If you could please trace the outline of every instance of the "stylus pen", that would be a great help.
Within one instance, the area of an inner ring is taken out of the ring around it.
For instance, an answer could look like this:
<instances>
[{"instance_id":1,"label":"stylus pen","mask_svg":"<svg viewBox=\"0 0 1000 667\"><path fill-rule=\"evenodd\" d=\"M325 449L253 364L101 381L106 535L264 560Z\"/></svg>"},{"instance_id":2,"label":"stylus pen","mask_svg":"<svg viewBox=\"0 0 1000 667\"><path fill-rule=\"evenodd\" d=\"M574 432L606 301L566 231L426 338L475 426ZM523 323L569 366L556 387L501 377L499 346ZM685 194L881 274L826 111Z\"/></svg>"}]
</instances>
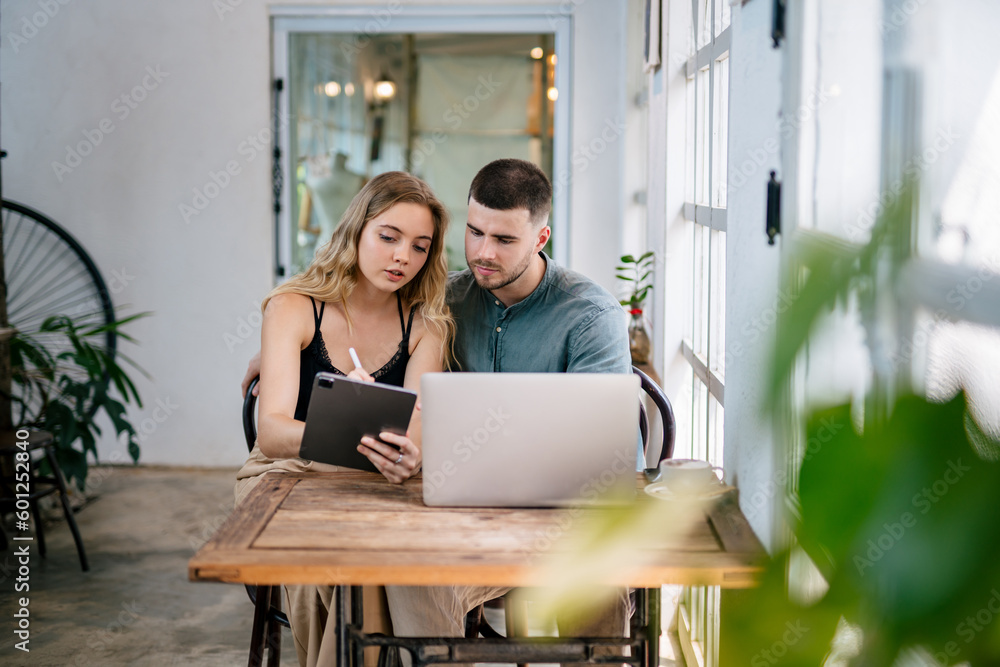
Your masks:
<instances>
[{"instance_id":1,"label":"stylus pen","mask_svg":"<svg viewBox=\"0 0 1000 667\"><path fill-rule=\"evenodd\" d=\"M349 353L354 363L357 370L364 370L361 363L359 358L354 348L349 346Z\"/></svg>"}]
</instances>

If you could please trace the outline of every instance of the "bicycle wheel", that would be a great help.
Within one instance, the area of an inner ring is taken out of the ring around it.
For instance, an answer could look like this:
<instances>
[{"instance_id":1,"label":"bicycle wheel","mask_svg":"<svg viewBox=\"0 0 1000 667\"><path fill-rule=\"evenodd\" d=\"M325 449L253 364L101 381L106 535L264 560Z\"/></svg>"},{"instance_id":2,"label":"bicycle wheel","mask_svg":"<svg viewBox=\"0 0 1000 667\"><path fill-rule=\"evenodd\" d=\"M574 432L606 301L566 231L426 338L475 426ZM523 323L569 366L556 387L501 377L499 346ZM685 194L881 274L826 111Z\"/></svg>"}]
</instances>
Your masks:
<instances>
[{"instance_id":1,"label":"bicycle wheel","mask_svg":"<svg viewBox=\"0 0 1000 667\"><path fill-rule=\"evenodd\" d=\"M7 298L8 320L11 326L49 345L57 344L36 333L45 319L54 315L67 315L80 327L110 325L115 321L113 305L105 283L93 261L76 239L51 219L24 205L8 200L2 200L2 229ZM113 357L116 351L116 333L110 329L104 335L105 349Z\"/></svg>"}]
</instances>

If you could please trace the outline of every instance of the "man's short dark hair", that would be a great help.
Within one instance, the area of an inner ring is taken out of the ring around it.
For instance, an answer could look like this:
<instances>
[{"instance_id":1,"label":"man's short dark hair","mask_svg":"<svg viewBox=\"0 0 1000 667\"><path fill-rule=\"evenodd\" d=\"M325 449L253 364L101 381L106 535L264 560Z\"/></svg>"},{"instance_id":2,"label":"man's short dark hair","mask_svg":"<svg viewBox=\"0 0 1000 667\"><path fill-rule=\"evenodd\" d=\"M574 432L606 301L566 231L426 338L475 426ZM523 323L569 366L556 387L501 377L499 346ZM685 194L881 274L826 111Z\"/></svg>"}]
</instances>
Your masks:
<instances>
[{"instance_id":1,"label":"man's short dark hair","mask_svg":"<svg viewBox=\"0 0 1000 667\"><path fill-rule=\"evenodd\" d=\"M545 173L533 163L518 159L506 158L493 161L481 169L472 181L469 193L469 197L485 207L496 210L528 209L530 222L535 225L547 221L551 209L552 187Z\"/></svg>"}]
</instances>

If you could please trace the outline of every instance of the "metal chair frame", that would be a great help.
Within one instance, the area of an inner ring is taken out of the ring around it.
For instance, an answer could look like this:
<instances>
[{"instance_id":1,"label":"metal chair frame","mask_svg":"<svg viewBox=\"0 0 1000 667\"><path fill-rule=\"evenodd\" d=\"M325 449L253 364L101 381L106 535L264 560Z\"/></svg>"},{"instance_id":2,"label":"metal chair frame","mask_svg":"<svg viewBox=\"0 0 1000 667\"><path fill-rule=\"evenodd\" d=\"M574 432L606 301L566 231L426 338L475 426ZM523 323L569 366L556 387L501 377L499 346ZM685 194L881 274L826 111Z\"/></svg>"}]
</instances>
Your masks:
<instances>
[{"instance_id":1,"label":"metal chair frame","mask_svg":"<svg viewBox=\"0 0 1000 667\"><path fill-rule=\"evenodd\" d=\"M251 639L249 667L261 667L265 647L269 650L267 667L277 667L280 663L281 627L291 628L286 614L282 611L280 586L264 587L265 595L270 598L270 606L257 605L258 586L245 585L250 600L254 603L255 609ZM242 409L242 420L248 451L252 451L257 439L255 416L256 396L252 393L259 381L259 376L254 378L248 387Z\"/></svg>"},{"instance_id":2,"label":"metal chair frame","mask_svg":"<svg viewBox=\"0 0 1000 667\"><path fill-rule=\"evenodd\" d=\"M46 548L43 525L38 503L39 499L54 493L58 493L65 518L73 536L82 570L89 571L89 565L81 535L69 502L65 480L54 452L55 442L50 433L31 430L32 440L25 450L12 445L0 449L0 457L13 459L15 454L22 451L30 453L41 452L44 458L32 459L30 466L30 491L24 499L29 503L34 521L35 532L38 542L40 555L44 558L46 554ZM15 494L15 480L11 477L3 477L0 481L0 510L5 511L9 508L14 508L20 494ZM42 460L46 461L51 471L50 475L38 474L39 464ZM0 527L0 550L7 549L7 538Z\"/></svg>"}]
</instances>

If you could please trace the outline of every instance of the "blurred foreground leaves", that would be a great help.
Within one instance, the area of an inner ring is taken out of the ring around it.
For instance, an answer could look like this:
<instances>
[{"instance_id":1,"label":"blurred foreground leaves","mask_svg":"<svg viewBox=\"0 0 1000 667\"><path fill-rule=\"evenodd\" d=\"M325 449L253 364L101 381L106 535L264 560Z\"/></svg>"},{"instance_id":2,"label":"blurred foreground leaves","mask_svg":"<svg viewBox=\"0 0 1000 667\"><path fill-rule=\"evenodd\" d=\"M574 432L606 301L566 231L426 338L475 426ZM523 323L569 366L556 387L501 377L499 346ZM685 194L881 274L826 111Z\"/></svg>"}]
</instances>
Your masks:
<instances>
[{"instance_id":1,"label":"blurred foreground leaves","mask_svg":"<svg viewBox=\"0 0 1000 667\"><path fill-rule=\"evenodd\" d=\"M808 423L809 449L802 464L792 528L799 546L822 574L829 588L812 604L798 604L787 594L788 550L775 554L760 587L741 596L726 610L731 656L739 649L742 664L781 664L822 665L840 616L863 630L861 653L852 664L888 667L906 646L925 646L939 663L1000 665L1000 467L976 455L966 428L969 416L963 394L942 405L911 395L898 400L887 423L858 431L852 422L849 405L814 412ZM801 640L781 649L782 659L769 663L761 652L784 641L789 621L810 629Z\"/></svg>"},{"instance_id":2,"label":"blurred foreground leaves","mask_svg":"<svg viewBox=\"0 0 1000 667\"><path fill-rule=\"evenodd\" d=\"M976 423L961 392L946 403L935 403L908 390L909 378L891 376L898 368L870 349L872 367L881 371L862 407L848 403L832 407L805 409L805 444L797 486L787 488L790 546L773 556L761 586L735 598L724 612L727 628L724 664L776 665L821 665L830 657L834 634L842 618L860 630L861 640L850 658L850 665L888 667L911 648L920 647L939 665L968 662L974 665L1000 665L1000 463L1000 445ZM901 269L909 257L911 211L916 185L909 184L873 227L870 243L859 247L813 246L793 254L785 289L799 295L778 321L767 410L779 420L789 413L787 388L801 354L821 320L854 298L871 347L885 331L898 331L894 320ZM802 585L801 567L792 575L795 554L804 554L822 577L819 592L809 596L790 594ZM788 631L790 621L811 629L799 638Z\"/></svg>"}]
</instances>

